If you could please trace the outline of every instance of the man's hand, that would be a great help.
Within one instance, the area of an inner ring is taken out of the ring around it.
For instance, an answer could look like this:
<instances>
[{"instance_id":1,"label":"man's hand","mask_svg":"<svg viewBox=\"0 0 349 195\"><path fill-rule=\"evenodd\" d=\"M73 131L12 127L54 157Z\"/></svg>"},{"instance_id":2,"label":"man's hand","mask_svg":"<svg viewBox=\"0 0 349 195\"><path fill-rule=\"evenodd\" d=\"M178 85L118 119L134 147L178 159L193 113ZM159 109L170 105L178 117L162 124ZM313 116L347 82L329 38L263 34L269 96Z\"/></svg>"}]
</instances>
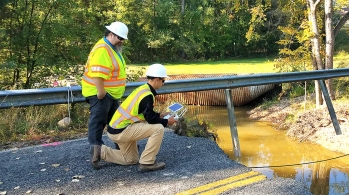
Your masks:
<instances>
[{"instance_id":1,"label":"man's hand","mask_svg":"<svg viewBox=\"0 0 349 195\"><path fill-rule=\"evenodd\" d=\"M160 118L162 118L169 114L171 114L171 112L164 112L166 113L161 113L160 116Z\"/></svg>"},{"instance_id":2,"label":"man's hand","mask_svg":"<svg viewBox=\"0 0 349 195\"><path fill-rule=\"evenodd\" d=\"M178 121L178 120L174 118L176 116L174 115L169 118L168 119L168 125L172 125Z\"/></svg>"},{"instance_id":3,"label":"man's hand","mask_svg":"<svg viewBox=\"0 0 349 195\"><path fill-rule=\"evenodd\" d=\"M103 89L102 91L98 91L97 96L98 99L103 99L106 95L106 91Z\"/></svg>"}]
</instances>

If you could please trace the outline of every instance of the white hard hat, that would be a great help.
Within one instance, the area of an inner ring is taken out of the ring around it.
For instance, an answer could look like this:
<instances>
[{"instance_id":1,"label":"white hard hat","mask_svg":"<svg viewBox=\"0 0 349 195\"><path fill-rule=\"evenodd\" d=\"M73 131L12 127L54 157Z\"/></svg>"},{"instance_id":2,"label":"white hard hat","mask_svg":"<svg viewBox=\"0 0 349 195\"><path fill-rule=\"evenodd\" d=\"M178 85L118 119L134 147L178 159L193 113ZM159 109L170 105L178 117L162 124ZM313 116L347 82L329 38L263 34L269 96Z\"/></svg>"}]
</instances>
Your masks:
<instances>
[{"instance_id":1,"label":"white hard hat","mask_svg":"<svg viewBox=\"0 0 349 195\"><path fill-rule=\"evenodd\" d=\"M114 22L109 25L110 26L105 26L108 30L121 37L125 39L129 39L127 38L128 32L128 28L124 23L120 22Z\"/></svg>"},{"instance_id":2,"label":"white hard hat","mask_svg":"<svg viewBox=\"0 0 349 195\"><path fill-rule=\"evenodd\" d=\"M146 75L147 76L155 77L166 78L168 77L166 73L166 68L161 64L153 64L149 66L147 70Z\"/></svg>"}]
</instances>

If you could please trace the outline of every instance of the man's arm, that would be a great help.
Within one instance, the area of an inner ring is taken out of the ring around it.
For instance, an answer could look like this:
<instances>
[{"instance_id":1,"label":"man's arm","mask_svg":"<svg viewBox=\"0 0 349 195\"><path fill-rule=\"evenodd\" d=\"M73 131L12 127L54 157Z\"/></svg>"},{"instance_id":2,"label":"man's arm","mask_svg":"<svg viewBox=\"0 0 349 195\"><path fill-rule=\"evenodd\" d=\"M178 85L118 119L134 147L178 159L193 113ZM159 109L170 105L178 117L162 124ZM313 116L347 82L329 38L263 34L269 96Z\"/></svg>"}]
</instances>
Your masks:
<instances>
[{"instance_id":1,"label":"man's arm","mask_svg":"<svg viewBox=\"0 0 349 195\"><path fill-rule=\"evenodd\" d=\"M167 119L164 119L160 118L160 114L154 111L154 107L153 104L154 104L152 95L148 95L141 100L138 113L143 113L146 121L150 124L162 124L165 128L167 125Z\"/></svg>"},{"instance_id":2,"label":"man's arm","mask_svg":"<svg viewBox=\"0 0 349 195\"><path fill-rule=\"evenodd\" d=\"M172 125L178 121L176 120L173 116L167 119L163 119L160 114L154 111L154 104L152 95L148 95L141 100L138 113L143 113L146 120L149 124L161 124L165 127L168 125Z\"/></svg>"},{"instance_id":3,"label":"man's arm","mask_svg":"<svg viewBox=\"0 0 349 195\"><path fill-rule=\"evenodd\" d=\"M97 89L97 98L100 99L104 98L106 94L106 92L104 88L104 79L99 77L95 77L93 78L94 82L94 83Z\"/></svg>"}]
</instances>

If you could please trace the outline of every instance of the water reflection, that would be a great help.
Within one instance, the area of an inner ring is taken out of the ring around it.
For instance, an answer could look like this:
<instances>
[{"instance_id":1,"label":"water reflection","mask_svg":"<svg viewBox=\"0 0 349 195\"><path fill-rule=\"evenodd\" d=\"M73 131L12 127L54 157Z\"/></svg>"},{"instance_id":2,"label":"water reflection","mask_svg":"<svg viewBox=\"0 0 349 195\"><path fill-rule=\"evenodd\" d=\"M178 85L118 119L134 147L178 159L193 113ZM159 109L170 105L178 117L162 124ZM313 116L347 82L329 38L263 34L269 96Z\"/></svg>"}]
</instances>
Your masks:
<instances>
[{"instance_id":1,"label":"water reflection","mask_svg":"<svg viewBox=\"0 0 349 195\"><path fill-rule=\"evenodd\" d=\"M349 156L327 161L325 160L344 155L343 154L329 151L320 146L308 143L300 143L285 136L285 132L273 129L268 123L251 121L246 113L251 108L247 107L235 107L235 113L237 120L237 128L239 137L241 153L241 157L237 158L234 156L227 111L225 107L199 106L190 106L187 115L195 115L207 119L214 127L217 131L218 137L218 144L230 158L258 171L270 178L282 177L287 178L293 178L306 184L312 193L316 195L336 194L349 194L349 181L348 177L349 173Z\"/></svg>"}]
</instances>

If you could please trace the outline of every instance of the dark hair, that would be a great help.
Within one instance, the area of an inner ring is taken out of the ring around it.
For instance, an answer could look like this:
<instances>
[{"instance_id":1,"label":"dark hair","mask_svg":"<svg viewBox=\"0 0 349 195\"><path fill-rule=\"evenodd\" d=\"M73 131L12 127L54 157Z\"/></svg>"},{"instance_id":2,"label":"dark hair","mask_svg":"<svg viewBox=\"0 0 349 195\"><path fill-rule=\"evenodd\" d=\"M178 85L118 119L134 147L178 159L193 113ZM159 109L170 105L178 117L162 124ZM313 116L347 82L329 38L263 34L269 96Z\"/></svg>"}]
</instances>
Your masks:
<instances>
[{"instance_id":1,"label":"dark hair","mask_svg":"<svg viewBox=\"0 0 349 195\"><path fill-rule=\"evenodd\" d=\"M153 80L151 79L159 78L157 77L147 76L147 79Z\"/></svg>"},{"instance_id":2,"label":"dark hair","mask_svg":"<svg viewBox=\"0 0 349 195\"><path fill-rule=\"evenodd\" d=\"M105 33L105 37L106 37L110 34L108 33L113 33L111 31L107 29Z\"/></svg>"}]
</instances>

